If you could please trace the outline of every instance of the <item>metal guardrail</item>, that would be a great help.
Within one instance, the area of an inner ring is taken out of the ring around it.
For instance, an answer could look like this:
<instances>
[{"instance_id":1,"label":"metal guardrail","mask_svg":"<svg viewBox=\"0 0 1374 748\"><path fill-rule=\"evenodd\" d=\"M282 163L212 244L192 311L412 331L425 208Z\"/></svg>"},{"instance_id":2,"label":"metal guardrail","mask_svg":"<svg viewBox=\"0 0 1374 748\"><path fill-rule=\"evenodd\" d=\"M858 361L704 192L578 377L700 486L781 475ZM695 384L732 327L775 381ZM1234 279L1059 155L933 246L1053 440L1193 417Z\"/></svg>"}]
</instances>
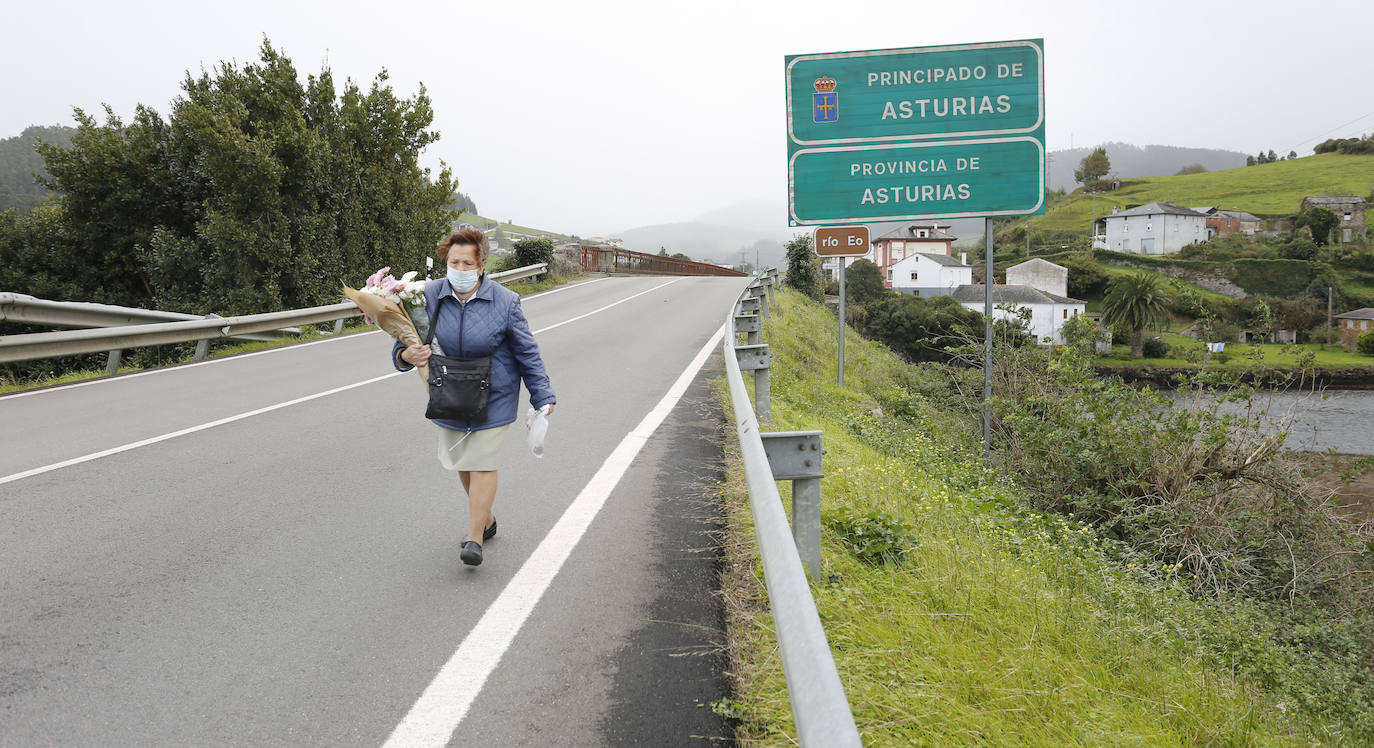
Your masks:
<instances>
[{"instance_id":1,"label":"metal guardrail","mask_svg":"<svg viewBox=\"0 0 1374 748\"><path fill-rule=\"evenodd\" d=\"M758 341L777 274L775 269L764 274L744 291L727 318L723 351L756 533L799 745L806 747L844 747L862 744L803 569L802 556L806 555L814 574L819 576L819 488L821 459L820 432L762 433L741 374L741 360L762 360L766 366L753 370L767 372L768 346ZM775 480L794 479L794 529L790 531ZM738 346L737 331L749 333L750 345ZM758 315L744 313L742 306L757 307Z\"/></svg>"},{"instance_id":2,"label":"metal guardrail","mask_svg":"<svg viewBox=\"0 0 1374 748\"><path fill-rule=\"evenodd\" d=\"M88 302L59 302L16 293L0 292L0 321L9 321L27 324L85 328L100 327L113 327L164 322L201 320L211 317L184 313L168 312ZM250 340L267 341L279 339L280 335L253 334L243 337ZM279 332L286 335L300 335L299 328L285 328Z\"/></svg>"},{"instance_id":3,"label":"metal guardrail","mask_svg":"<svg viewBox=\"0 0 1374 748\"><path fill-rule=\"evenodd\" d=\"M744 272L709 263L699 262L637 252L613 247L581 246L581 262L584 272L593 272L673 275L746 277Z\"/></svg>"},{"instance_id":4,"label":"metal guardrail","mask_svg":"<svg viewBox=\"0 0 1374 748\"><path fill-rule=\"evenodd\" d=\"M335 321L337 334L344 319L359 316L358 308L350 302L302 309L232 317L194 317L183 321L154 322L88 329L0 336L0 363L88 353L110 352L109 372L117 368L120 351L127 348L250 336L273 330ZM517 280L539 275L547 272L547 264L542 263L489 275L494 280ZM11 302L5 309L24 307L25 303L13 303L20 294L2 294L0 304L8 297ZM150 310L124 310L128 312L145 312L149 315L130 315L132 319L150 319L150 315L167 314ZM101 311L83 310L93 315L114 315L114 307ZM4 318L23 322L29 320L6 310ZM209 345L203 345L197 349L197 360L204 358ZM67 324L62 321L45 324Z\"/></svg>"}]
</instances>

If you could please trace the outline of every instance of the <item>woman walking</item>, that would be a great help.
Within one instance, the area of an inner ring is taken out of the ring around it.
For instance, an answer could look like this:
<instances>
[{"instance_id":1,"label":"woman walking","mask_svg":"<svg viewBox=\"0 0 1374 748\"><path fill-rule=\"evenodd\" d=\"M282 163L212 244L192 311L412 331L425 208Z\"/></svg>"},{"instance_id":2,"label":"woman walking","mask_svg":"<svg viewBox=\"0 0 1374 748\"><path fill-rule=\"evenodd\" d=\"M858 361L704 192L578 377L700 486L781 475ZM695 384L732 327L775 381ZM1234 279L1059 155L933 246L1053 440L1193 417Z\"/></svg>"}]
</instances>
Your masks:
<instances>
[{"instance_id":1,"label":"woman walking","mask_svg":"<svg viewBox=\"0 0 1374 748\"><path fill-rule=\"evenodd\" d=\"M436 254L447 263L447 277L430 281L425 288L426 308L432 321L433 340L443 355L458 358L491 356L491 371L486 420L478 422L433 419L438 429L438 457L443 468L457 472L468 498L469 526L459 554L464 565L481 565L484 542L496 534L496 521L492 509L497 489L497 463L506 432L516 418L521 379L530 394L531 405L537 409L548 406L547 413L552 415L555 399L536 341L522 312L518 295L489 279L484 272L489 252L488 239L479 231L469 227L452 234L439 245ZM391 356L398 371L428 364L432 346L421 344L406 347L397 341Z\"/></svg>"}]
</instances>

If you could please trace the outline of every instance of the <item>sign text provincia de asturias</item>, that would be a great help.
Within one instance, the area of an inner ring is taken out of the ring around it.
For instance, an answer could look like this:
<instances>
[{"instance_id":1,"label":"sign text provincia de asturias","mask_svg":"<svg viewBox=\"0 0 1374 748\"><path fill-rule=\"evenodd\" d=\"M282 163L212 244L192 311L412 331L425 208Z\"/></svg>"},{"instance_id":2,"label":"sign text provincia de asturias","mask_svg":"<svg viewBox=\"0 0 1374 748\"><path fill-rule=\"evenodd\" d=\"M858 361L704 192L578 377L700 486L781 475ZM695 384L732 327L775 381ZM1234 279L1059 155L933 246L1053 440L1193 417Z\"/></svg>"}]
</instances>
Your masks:
<instances>
[{"instance_id":1,"label":"sign text provincia de asturias","mask_svg":"<svg viewBox=\"0 0 1374 748\"><path fill-rule=\"evenodd\" d=\"M792 226L1044 213L1044 149L1043 44L1041 39L951 46L787 56L789 216Z\"/></svg>"}]
</instances>

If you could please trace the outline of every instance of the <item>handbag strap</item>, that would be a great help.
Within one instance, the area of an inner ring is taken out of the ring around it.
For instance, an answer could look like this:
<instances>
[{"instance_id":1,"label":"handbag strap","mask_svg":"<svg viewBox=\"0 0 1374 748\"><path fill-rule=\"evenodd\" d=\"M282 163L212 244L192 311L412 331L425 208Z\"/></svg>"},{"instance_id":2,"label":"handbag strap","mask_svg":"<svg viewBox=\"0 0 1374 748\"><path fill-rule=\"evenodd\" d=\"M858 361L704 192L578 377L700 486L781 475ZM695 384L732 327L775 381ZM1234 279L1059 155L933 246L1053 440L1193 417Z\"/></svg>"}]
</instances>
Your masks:
<instances>
[{"instance_id":1,"label":"handbag strap","mask_svg":"<svg viewBox=\"0 0 1374 748\"><path fill-rule=\"evenodd\" d=\"M436 321L440 304L441 304L444 297L441 293L435 301L433 314L429 315L429 330L422 344L427 346L431 344L436 330Z\"/></svg>"}]
</instances>

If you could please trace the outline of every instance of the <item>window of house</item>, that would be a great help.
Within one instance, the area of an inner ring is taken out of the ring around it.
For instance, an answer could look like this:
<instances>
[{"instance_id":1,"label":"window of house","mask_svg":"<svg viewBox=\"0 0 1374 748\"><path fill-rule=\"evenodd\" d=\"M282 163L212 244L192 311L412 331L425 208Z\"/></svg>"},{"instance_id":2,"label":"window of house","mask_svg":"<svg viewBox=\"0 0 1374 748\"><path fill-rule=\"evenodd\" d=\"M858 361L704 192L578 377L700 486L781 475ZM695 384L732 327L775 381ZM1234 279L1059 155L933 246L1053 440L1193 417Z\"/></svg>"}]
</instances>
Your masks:
<instances>
[{"instance_id":1,"label":"window of house","mask_svg":"<svg viewBox=\"0 0 1374 748\"><path fill-rule=\"evenodd\" d=\"M1348 222L1352 220L1352 213L1347 211L1348 212L1345 212L1343 216L1343 220Z\"/></svg>"},{"instance_id":2,"label":"window of house","mask_svg":"<svg viewBox=\"0 0 1374 748\"><path fill-rule=\"evenodd\" d=\"M1152 231L1152 223L1147 222L1146 226L1146 230L1147 232Z\"/></svg>"},{"instance_id":3,"label":"window of house","mask_svg":"<svg viewBox=\"0 0 1374 748\"><path fill-rule=\"evenodd\" d=\"M910 279L914 281L919 279L918 278L918 272L912 272L910 275Z\"/></svg>"},{"instance_id":4,"label":"window of house","mask_svg":"<svg viewBox=\"0 0 1374 748\"><path fill-rule=\"evenodd\" d=\"M893 270L889 267L886 271L886 279L890 282L893 278Z\"/></svg>"},{"instance_id":5,"label":"window of house","mask_svg":"<svg viewBox=\"0 0 1374 748\"><path fill-rule=\"evenodd\" d=\"M1363 330L1367 329L1368 325L1368 320L1361 320L1361 325L1360 329Z\"/></svg>"},{"instance_id":6,"label":"window of house","mask_svg":"<svg viewBox=\"0 0 1374 748\"><path fill-rule=\"evenodd\" d=\"M1069 310L1064 308L1063 313L1063 319L1068 319L1069 314Z\"/></svg>"}]
</instances>

